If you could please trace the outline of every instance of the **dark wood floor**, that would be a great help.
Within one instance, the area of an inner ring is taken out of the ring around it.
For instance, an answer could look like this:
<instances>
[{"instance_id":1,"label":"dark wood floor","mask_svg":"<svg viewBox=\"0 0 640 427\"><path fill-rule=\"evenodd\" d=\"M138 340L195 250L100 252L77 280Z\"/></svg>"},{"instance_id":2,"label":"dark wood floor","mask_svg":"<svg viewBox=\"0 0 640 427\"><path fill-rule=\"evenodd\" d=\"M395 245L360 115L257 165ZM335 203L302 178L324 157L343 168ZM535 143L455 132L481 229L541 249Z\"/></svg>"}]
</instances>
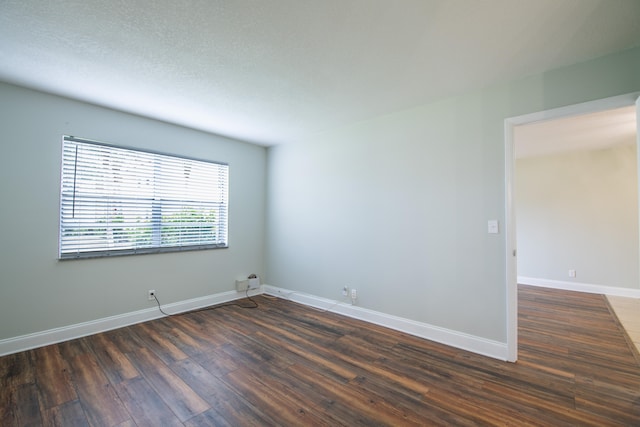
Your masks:
<instances>
[{"instance_id":1,"label":"dark wood floor","mask_svg":"<svg viewBox=\"0 0 640 427\"><path fill-rule=\"evenodd\" d=\"M640 425L640 367L602 296L521 286L519 293L519 361L515 364L494 360L330 313L322 313L288 301L257 297L260 307L252 310L230 307L167 318L0 358L0 426L79 425L108 426L299 425L553 425Z\"/></svg>"}]
</instances>

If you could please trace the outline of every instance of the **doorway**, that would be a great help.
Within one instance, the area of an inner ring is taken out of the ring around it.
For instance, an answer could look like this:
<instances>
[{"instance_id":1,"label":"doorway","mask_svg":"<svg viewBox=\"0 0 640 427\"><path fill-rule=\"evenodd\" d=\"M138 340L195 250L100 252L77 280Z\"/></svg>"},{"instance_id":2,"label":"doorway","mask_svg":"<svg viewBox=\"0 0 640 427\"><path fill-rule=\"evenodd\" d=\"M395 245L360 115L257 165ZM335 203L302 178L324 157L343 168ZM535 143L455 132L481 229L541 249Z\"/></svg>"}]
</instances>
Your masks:
<instances>
[{"instance_id":1,"label":"doorway","mask_svg":"<svg viewBox=\"0 0 640 427\"><path fill-rule=\"evenodd\" d=\"M632 93L614 97L530 114L506 119L505 124L505 193L506 197L505 218L506 259L507 333L507 360L514 362L517 360L517 349L518 345L517 336L517 307L518 303L517 286L518 271L517 266L517 249L515 196L516 132L516 127L537 123L541 123L557 119L563 119L586 114L590 114L632 106L636 104L640 93Z\"/></svg>"}]
</instances>

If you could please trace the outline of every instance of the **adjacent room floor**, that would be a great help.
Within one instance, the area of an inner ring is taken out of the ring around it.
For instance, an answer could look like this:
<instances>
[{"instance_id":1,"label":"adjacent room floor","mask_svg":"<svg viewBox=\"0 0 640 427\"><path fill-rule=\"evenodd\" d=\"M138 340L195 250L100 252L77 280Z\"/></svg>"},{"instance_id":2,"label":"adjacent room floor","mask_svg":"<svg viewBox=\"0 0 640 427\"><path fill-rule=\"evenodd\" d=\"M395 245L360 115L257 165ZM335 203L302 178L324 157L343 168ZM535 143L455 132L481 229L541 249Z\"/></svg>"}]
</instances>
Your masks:
<instances>
[{"instance_id":1,"label":"adjacent room floor","mask_svg":"<svg viewBox=\"0 0 640 427\"><path fill-rule=\"evenodd\" d=\"M632 298L613 296L607 296L608 301L626 332L630 340L640 355L640 298Z\"/></svg>"}]
</instances>

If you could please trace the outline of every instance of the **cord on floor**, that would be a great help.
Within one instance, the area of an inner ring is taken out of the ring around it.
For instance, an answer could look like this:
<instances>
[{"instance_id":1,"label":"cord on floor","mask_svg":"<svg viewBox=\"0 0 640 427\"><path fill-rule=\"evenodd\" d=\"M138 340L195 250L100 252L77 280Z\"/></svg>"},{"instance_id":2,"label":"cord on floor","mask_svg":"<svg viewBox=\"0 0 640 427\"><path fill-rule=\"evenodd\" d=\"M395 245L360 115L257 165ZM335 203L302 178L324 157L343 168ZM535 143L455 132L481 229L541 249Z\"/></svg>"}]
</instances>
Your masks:
<instances>
[{"instance_id":1,"label":"cord on floor","mask_svg":"<svg viewBox=\"0 0 640 427\"><path fill-rule=\"evenodd\" d=\"M204 311L218 309L223 307L236 306L245 309L253 309L259 307L258 303L250 297L248 293L249 289L247 287L245 294L247 299L248 299L254 304L249 306L240 304L236 302L229 303L212 306L191 310L184 312L173 314L168 313L163 310L160 302L155 294L153 296L161 313L169 317L182 315Z\"/></svg>"}]
</instances>

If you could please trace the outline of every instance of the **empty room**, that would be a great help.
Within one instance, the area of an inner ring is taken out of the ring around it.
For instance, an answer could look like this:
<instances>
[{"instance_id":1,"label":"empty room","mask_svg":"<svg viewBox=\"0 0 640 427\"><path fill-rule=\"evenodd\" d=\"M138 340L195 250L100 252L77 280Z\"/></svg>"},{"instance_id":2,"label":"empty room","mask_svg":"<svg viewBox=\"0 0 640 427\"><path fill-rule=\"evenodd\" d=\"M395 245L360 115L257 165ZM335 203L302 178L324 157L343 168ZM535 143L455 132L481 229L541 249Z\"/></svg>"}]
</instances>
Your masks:
<instances>
[{"instance_id":1,"label":"empty room","mask_svg":"<svg viewBox=\"0 0 640 427\"><path fill-rule=\"evenodd\" d=\"M0 0L0 200L0 426L499 425L640 425L640 272L637 126L640 91L640 3L636 0L326 0L148 1ZM559 123L578 123L581 131L561 132ZM560 133L575 143L575 149L561 148Z\"/></svg>"}]
</instances>

